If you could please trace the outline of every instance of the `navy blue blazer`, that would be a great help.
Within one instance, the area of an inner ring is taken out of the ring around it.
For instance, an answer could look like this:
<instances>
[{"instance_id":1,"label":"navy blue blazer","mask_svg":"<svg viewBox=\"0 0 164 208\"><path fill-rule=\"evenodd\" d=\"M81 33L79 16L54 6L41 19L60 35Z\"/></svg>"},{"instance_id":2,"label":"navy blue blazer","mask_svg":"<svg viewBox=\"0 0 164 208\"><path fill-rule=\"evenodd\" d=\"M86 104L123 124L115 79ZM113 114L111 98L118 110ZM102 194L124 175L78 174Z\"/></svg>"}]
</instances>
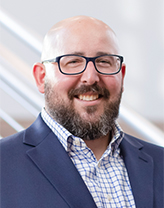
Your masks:
<instances>
[{"instance_id":1,"label":"navy blue blazer","mask_svg":"<svg viewBox=\"0 0 164 208\"><path fill-rule=\"evenodd\" d=\"M91 195L77 170L58 139L45 123L39 114L39 116L36 121L26 130L1 140L1 204L1 208L97 208ZM137 139L129 135L125 135L121 144L121 154L124 160L128 173L136 205L137 208L163 208L163 184L163 167L163 155L164 157L163 148L153 145Z\"/></svg>"}]
</instances>

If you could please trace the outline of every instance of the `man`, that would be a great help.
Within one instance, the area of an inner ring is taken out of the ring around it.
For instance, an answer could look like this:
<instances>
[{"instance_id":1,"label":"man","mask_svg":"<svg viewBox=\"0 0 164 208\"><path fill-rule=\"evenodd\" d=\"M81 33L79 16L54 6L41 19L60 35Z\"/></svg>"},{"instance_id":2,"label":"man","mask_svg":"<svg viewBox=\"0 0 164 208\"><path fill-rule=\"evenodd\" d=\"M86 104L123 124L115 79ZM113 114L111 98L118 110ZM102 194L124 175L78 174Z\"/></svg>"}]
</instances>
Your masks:
<instances>
[{"instance_id":1,"label":"man","mask_svg":"<svg viewBox=\"0 0 164 208\"><path fill-rule=\"evenodd\" d=\"M36 63L33 68L33 74L39 91L45 95L45 107L35 122L26 130L2 140L1 153L2 166L1 179L1 207L4 208L43 208L75 208L118 207L161 208L163 204L163 148L144 142L124 133L116 121L118 114L121 97L123 90L123 85L125 73L125 65L123 62L123 58L120 54L117 38L111 28L101 21L96 19L84 16L78 16L61 21L53 26L47 34L44 40L42 58L42 63Z\"/></svg>"}]
</instances>

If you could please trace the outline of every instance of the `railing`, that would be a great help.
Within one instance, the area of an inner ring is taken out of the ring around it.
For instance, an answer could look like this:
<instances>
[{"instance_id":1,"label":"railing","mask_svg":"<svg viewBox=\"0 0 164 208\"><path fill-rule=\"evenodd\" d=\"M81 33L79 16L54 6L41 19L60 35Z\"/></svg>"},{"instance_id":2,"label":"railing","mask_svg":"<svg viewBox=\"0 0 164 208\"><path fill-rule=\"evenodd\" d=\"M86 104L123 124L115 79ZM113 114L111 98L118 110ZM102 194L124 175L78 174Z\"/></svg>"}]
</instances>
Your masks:
<instances>
[{"instance_id":1,"label":"railing","mask_svg":"<svg viewBox=\"0 0 164 208\"><path fill-rule=\"evenodd\" d=\"M0 110L0 115L3 120L7 122L5 123L8 123L11 127L12 125L12 128L16 130L18 132L24 129L20 124L19 124L11 117L1 109Z\"/></svg>"},{"instance_id":2,"label":"railing","mask_svg":"<svg viewBox=\"0 0 164 208\"><path fill-rule=\"evenodd\" d=\"M164 146L164 133L145 119L136 113L132 111L131 111L124 106L121 106L120 113L120 119L122 120L141 136L144 139L155 144L162 146ZM28 109L35 115L37 114L38 110L41 106L40 105L41 102L36 99L35 96L36 95L32 96L32 92L29 92L29 89L25 86L23 87L27 89L25 94L24 91L22 87L21 88L19 82L21 81L17 80L14 82L10 81L17 78L13 77L10 77L13 75L9 74L5 74L9 72L6 72L2 66L1 72L4 89L10 88L7 91L7 93L12 92L10 93L11 97L14 94L13 98L17 96L18 97L19 96L20 103L24 105L27 105L27 109ZM35 38L24 29L24 27L17 23L7 15L4 11L0 10L0 21L4 27L16 36L34 50L38 53L41 54L41 52L42 44ZM8 119L8 122L12 125L14 125L14 122L12 122L12 119ZM2 115L1 117L7 116L1 111ZM13 91L11 92L12 89L14 89L14 93ZM23 86L23 83L21 83L21 86Z\"/></svg>"},{"instance_id":3,"label":"railing","mask_svg":"<svg viewBox=\"0 0 164 208\"><path fill-rule=\"evenodd\" d=\"M13 18L10 18L10 17L6 12L1 9L0 10L0 21L2 25L12 33L17 36L21 40L34 50L38 53L40 54L42 49L42 45L34 36L29 33L28 33L26 29L23 28L25 27L20 25L22 24L18 24Z\"/></svg>"},{"instance_id":4,"label":"railing","mask_svg":"<svg viewBox=\"0 0 164 208\"><path fill-rule=\"evenodd\" d=\"M125 106L121 106L120 111L120 119L128 125L130 126L130 128L137 132L141 137L142 138L149 142L159 145L164 147L164 134L161 130L144 118L131 109L127 109Z\"/></svg>"},{"instance_id":5,"label":"railing","mask_svg":"<svg viewBox=\"0 0 164 208\"><path fill-rule=\"evenodd\" d=\"M0 65L0 73L1 77L0 84L1 88L11 97L18 102L28 111L33 115L36 117L42 106L41 106L43 103L43 99L38 95L34 92L35 91L29 88L31 87L26 86L26 84L8 71Z\"/></svg>"}]
</instances>

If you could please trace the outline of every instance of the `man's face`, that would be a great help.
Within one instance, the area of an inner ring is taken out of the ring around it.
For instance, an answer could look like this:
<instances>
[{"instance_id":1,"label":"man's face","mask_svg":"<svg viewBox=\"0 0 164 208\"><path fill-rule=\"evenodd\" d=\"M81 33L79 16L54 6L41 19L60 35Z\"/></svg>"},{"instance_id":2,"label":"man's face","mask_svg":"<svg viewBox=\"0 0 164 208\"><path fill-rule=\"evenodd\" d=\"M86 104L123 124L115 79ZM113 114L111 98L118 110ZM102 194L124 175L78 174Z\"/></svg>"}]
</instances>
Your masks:
<instances>
[{"instance_id":1,"label":"man's face","mask_svg":"<svg viewBox=\"0 0 164 208\"><path fill-rule=\"evenodd\" d=\"M77 128L85 129L94 131L92 126L96 125L98 129L101 122L102 128L106 129L103 134L107 134L111 129L114 121L117 116L123 86L124 70L115 75L101 75L96 71L92 62L89 62L85 71L79 75L65 75L60 72L56 63L52 64L46 64L46 73L47 71L45 82L45 107L47 111L51 116L65 127L72 133L77 134L76 136L86 135L83 137L89 137L84 131L79 134L74 129ZM50 53L51 59L54 53L54 57L66 54L77 54L92 57L104 54L118 54L118 50L113 33L102 26L98 25L85 24L81 23L67 28L60 32L58 39L58 44L55 45L59 48L51 48ZM100 136L96 130L94 135L90 137ZM103 122L106 122L106 126L110 126L109 128L105 127ZM108 118L113 121L107 122ZM72 122L76 125L70 124Z\"/></svg>"}]
</instances>

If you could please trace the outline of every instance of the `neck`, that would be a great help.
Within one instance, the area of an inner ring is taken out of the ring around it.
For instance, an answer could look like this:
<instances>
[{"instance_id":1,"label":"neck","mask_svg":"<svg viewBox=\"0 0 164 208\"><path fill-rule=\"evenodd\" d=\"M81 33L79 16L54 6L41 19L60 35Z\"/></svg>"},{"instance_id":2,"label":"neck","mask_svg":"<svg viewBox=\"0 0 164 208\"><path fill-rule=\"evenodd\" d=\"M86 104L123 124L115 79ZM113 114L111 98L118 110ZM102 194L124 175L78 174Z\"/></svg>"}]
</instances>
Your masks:
<instances>
[{"instance_id":1,"label":"neck","mask_svg":"<svg viewBox=\"0 0 164 208\"><path fill-rule=\"evenodd\" d=\"M110 134L107 134L107 135L97 139L93 140L84 140L86 144L93 152L97 160L98 162L99 160L107 148L107 147L109 144L111 140L111 138Z\"/></svg>"}]
</instances>

